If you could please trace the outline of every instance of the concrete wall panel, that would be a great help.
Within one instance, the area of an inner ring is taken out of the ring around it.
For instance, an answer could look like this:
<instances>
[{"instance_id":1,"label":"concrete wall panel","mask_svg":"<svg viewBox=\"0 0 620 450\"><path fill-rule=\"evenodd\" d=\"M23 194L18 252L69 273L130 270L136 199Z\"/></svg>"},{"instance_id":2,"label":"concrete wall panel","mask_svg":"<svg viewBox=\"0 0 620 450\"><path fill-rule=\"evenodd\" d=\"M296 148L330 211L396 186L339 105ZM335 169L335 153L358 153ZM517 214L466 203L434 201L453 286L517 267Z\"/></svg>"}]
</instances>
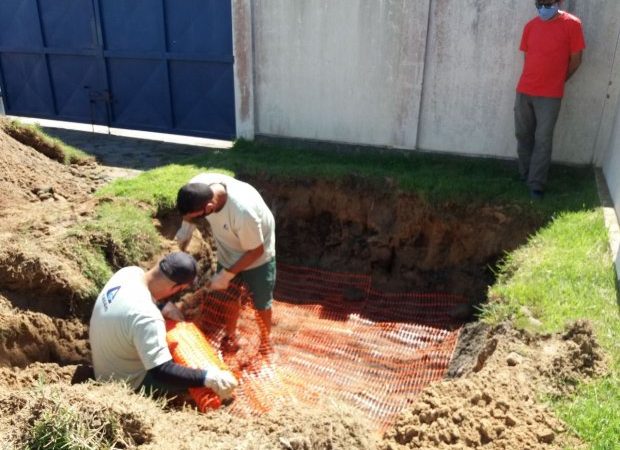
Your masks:
<instances>
[{"instance_id":1,"label":"concrete wall panel","mask_svg":"<svg viewBox=\"0 0 620 450\"><path fill-rule=\"evenodd\" d=\"M616 113L613 131L610 142L609 150L603 164L603 171L615 209L616 218L620 220L620 105ZM612 255L615 256L615 264L618 280L620 280L620 244L618 241L618 235L614 237L610 229L610 240ZM620 71L615 79L620 83Z\"/></svg>"},{"instance_id":2,"label":"concrete wall panel","mask_svg":"<svg viewBox=\"0 0 620 450\"><path fill-rule=\"evenodd\" d=\"M432 2L427 61L418 145L421 149L459 153L504 156L514 156L512 111L514 100L514 90L523 58L518 51L518 44L523 24L533 9L531 1L496 0L491 2L482 0L435 0Z\"/></svg>"},{"instance_id":3,"label":"concrete wall panel","mask_svg":"<svg viewBox=\"0 0 620 450\"><path fill-rule=\"evenodd\" d=\"M255 85L257 133L272 135L374 145L414 148L416 143L429 5L429 0L305 0L301 1L279 0L254 0Z\"/></svg>"},{"instance_id":4,"label":"concrete wall panel","mask_svg":"<svg viewBox=\"0 0 620 450\"><path fill-rule=\"evenodd\" d=\"M582 21L587 45L582 65L578 71L568 83L555 137L558 160L579 163L600 163L601 156L596 154L605 152L607 146L596 149L599 139L608 143L617 102L617 96L607 97L612 71L620 27L620 0L573 0L565 2ZM609 114L604 114L606 108Z\"/></svg>"},{"instance_id":5,"label":"concrete wall panel","mask_svg":"<svg viewBox=\"0 0 620 450\"><path fill-rule=\"evenodd\" d=\"M616 112L614 130L610 141L609 152L608 152L603 165L603 172L605 176L609 190L615 206L617 216L620 218L620 107L618 107Z\"/></svg>"}]
</instances>

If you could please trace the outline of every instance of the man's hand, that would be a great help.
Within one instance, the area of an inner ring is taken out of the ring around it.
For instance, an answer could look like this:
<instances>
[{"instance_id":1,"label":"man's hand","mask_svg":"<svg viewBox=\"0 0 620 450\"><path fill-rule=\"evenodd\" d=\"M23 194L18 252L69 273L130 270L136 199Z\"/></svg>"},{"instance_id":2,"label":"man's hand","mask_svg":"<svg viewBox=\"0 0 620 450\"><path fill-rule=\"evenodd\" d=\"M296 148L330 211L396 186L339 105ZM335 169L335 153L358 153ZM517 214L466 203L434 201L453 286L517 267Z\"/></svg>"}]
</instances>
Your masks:
<instances>
[{"instance_id":1,"label":"man's hand","mask_svg":"<svg viewBox=\"0 0 620 450\"><path fill-rule=\"evenodd\" d=\"M179 322L184 320L184 315L178 307L172 302L167 302L161 312L164 318L172 320Z\"/></svg>"},{"instance_id":2,"label":"man's hand","mask_svg":"<svg viewBox=\"0 0 620 450\"><path fill-rule=\"evenodd\" d=\"M196 227L195 225L187 221L183 221L181 226L178 230L174 238L180 250L185 251L190 242L192 238L193 233Z\"/></svg>"},{"instance_id":3,"label":"man's hand","mask_svg":"<svg viewBox=\"0 0 620 450\"><path fill-rule=\"evenodd\" d=\"M222 400L226 400L232 397L233 390L238 386L238 382L234 375L230 371L225 371L215 366L206 368L207 373L204 382L204 386L213 390Z\"/></svg>"},{"instance_id":4,"label":"man's hand","mask_svg":"<svg viewBox=\"0 0 620 450\"><path fill-rule=\"evenodd\" d=\"M229 285L231 280L235 277L235 274L225 269L221 269L216 275L212 277L208 286L207 287L212 290L223 290L227 289Z\"/></svg>"}]
</instances>

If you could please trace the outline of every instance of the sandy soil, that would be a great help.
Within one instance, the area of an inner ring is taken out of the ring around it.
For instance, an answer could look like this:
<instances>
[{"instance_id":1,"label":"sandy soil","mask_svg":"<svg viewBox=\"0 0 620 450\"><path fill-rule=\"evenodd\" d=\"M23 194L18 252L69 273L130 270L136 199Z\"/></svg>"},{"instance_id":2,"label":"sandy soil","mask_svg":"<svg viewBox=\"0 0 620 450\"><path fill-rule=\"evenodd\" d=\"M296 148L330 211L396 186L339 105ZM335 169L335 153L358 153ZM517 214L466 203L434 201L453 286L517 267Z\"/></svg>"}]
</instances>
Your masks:
<instances>
[{"instance_id":1,"label":"sandy soil","mask_svg":"<svg viewBox=\"0 0 620 450\"><path fill-rule=\"evenodd\" d=\"M350 408L328 401L318 409L295 403L268 414L245 420L232 416L225 409L202 415L187 405L169 404L135 394L116 384L78 383L83 366L89 362L87 323L71 316L70 300L90 283L81 273L78 262L68 259L62 251L63 233L66 227L90 216L96 203L91 193L111 177L104 167L94 164L78 167L60 165L0 132L0 425L0 448L14 448L29 442L32 428L50 416L60 419L70 417L86 418L91 432L116 443L114 448L308 449L495 448L557 448L578 444L558 418L538 400L543 393L562 394L572 381L604 372L604 359L587 323L577 323L559 336L532 336L504 327L491 330L473 323L462 332L464 343L459 349L448 374L453 378L428 387L388 430L378 430ZM358 243L363 232L350 225L326 235L343 239L346 254L353 259L361 259L364 253L382 268L390 258L402 273L413 272L406 259L414 246L395 259L384 251L388 237L385 233L375 237L376 246L365 247ZM469 262L461 249L450 252L442 245L443 256L427 255L424 268L432 267L434 259L448 257L455 267L465 267ZM493 235L513 219L500 211L489 211L485 225ZM442 243L451 232L442 225L435 230L429 225L434 219L427 215L423 219L430 242ZM293 226L303 227L305 205L287 205L288 211L301 210L296 222L283 225L283 235L292 235ZM378 229L390 226L378 212L361 220ZM507 243L496 240L486 244L488 256ZM470 223L460 227L464 235L477 235ZM399 240L417 231L405 228ZM459 280L458 269L445 279ZM310 254L326 264L329 257ZM411 277L422 277L424 270L417 270ZM325 226L335 228L331 218ZM364 210L353 204L351 210ZM403 216L398 221L414 220ZM266 181L265 190L273 189ZM166 236L166 223L161 230Z\"/></svg>"}]
</instances>

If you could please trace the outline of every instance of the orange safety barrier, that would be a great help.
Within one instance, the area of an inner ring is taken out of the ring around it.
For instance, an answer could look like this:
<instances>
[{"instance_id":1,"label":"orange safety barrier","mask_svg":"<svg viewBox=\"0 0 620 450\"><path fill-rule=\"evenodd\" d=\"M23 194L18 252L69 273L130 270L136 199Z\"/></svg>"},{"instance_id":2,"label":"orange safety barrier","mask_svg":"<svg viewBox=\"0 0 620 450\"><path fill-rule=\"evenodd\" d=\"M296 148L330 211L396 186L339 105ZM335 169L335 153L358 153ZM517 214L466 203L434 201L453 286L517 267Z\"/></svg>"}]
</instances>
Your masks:
<instances>
[{"instance_id":1,"label":"orange safety barrier","mask_svg":"<svg viewBox=\"0 0 620 450\"><path fill-rule=\"evenodd\" d=\"M216 366L225 370L229 370L225 363L221 360L213 348L200 329L193 322L177 322L170 320L166 320L167 340L174 361L179 364L189 367L198 368L205 368L209 366ZM196 403L200 411L204 412L211 409L218 409L221 405L221 401L217 394L211 389L204 387L190 388L189 392L191 396Z\"/></svg>"},{"instance_id":2,"label":"orange safety barrier","mask_svg":"<svg viewBox=\"0 0 620 450\"><path fill-rule=\"evenodd\" d=\"M259 326L250 301L244 301L238 325L242 348L235 354L223 354L224 360L238 377L240 384L236 391L236 400L230 407L230 413L246 417L285 406L290 401L312 405L334 398L354 406L381 428L392 424L400 413L427 385L444 377L458 340L462 324L450 316L451 309L467 300L461 296L448 294L389 293L373 290L370 276L332 272L278 264L271 338L273 352L266 354L261 351ZM244 287L233 284L226 292L208 292L203 300L202 313L197 323L215 348L219 347L229 303L247 298Z\"/></svg>"}]
</instances>

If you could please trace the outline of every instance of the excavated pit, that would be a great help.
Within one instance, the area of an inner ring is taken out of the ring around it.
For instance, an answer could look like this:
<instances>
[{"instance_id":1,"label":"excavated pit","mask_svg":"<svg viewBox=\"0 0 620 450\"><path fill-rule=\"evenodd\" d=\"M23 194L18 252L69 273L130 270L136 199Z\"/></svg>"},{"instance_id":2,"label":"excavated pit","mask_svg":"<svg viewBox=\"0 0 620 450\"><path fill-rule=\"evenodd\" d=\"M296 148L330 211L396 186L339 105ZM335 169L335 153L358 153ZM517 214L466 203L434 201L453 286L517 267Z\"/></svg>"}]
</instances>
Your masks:
<instances>
[{"instance_id":1,"label":"excavated pit","mask_svg":"<svg viewBox=\"0 0 620 450\"><path fill-rule=\"evenodd\" d=\"M329 271L371 275L373 289L387 292L444 293L461 295L467 299L467 304L455 310L454 315L461 319L469 319L486 297L487 288L493 281L493 268L502 255L522 244L539 224L534 219L527 220L518 208L483 205L462 205L452 202L432 204L415 194L401 192L389 183L375 184L352 176L342 181L277 179L273 177L241 177L258 188L276 216L277 259L279 263L318 268ZM50 270L44 263L41 275L36 272L36 260L22 280L11 270L2 273L2 278L12 282L3 284L10 289L4 293L15 307L28 309L59 320L70 320L72 313L70 304L78 293L71 292L72 283L65 281L75 275ZM50 342L66 340L66 336L55 338L63 326L52 326L47 333L53 338L40 341L29 338L28 353L13 345L3 345L1 366L24 366L34 361L53 362L61 365L87 362L83 349L86 333L82 332L76 344L79 351L50 351ZM160 231L164 237L171 241L180 220L175 211L170 211L159 214ZM208 244L197 239L193 252L211 255ZM63 286L59 294L49 286ZM70 265L59 261L54 264L64 268ZM40 354L36 351L37 342L42 342ZM85 326L88 317L82 317ZM38 284L35 280L46 280Z\"/></svg>"},{"instance_id":2,"label":"excavated pit","mask_svg":"<svg viewBox=\"0 0 620 450\"><path fill-rule=\"evenodd\" d=\"M90 357L88 346L88 316L76 316L75 302L83 302L89 286L78 260L62 252L65 228L92 216L98 201L91 194L108 179L101 167L69 167L56 163L9 138L0 131L0 210L3 226L0 243L0 383L11 405L0 427L0 448L4 437L26 433L34 417L26 406L32 387L45 383L62 393L58 397L87 409L108 402L116 405L126 401L122 414L137 414L144 424L172 424L168 429L148 428L136 441L155 439L165 448L175 448L186 439L175 434L185 429L188 440L213 443L238 430L222 448L238 448L240 435L263 436L274 448L316 435L338 448L377 448L367 440L372 433L356 410L343 417L340 403L333 414L321 401L314 422L308 419L308 407L297 413L289 405L253 421L218 415L204 416L172 411L164 413L150 403L112 386L87 385L82 392L67 384L85 378ZM454 312L459 321L473 318L474 306L486 301L487 287L494 282L493 269L503 254L523 244L543 223L517 207L451 202L431 202L418 195L400 192L389 179L377 184L354 176L340 181L304 180L237 174L260 190L276 216L278 262L291 265L317 268L321 271L370 275L374 292L452 293L467 298L466 307ZM384 436L383 449L418 440L433 447L445 437L445 421L471 417L471 421L453 425L470 441L457 440L453 448L475 448L489 438L478 424L501 420L494 405L510 405L515 423L503 428L507 447L521 448L523 442L548 441L562 433L549 412L531 404L535 396L532 383L540 373L556 373L556 366L584 360L588 372L592 358L575 358L576 344L545 338L542 359L534 341L504 335L472 321L464 327L447 376L462 379L433 385L420 397L421 409L415 403ZM172 238L180 220L175 212L161 211L156 220L166 241L163 252L174 248ZM213 258L206 242L195 239L194 251L209 260ZM481 396L496 399L485 407L470 402ZM528 422L533 406L545 420ZM344 428L336 430L330 425L322 431L314 424L343 424ZM520 353L523 364L513 367L515 351ZM33 414L40 410L38 399L32 398ZM436 410L430 423L427 404ZM586 339L583 351L596 347ZM205 423L217 433L205 435ZM92 298L81 309L91 311ZM539 422L554 429L537 429ZM290 430L280 430L283 423L291 424ZM140 264L147 268L155 258ZM554 386L543 378L542 386ZM544 365L545 355L553 360Z\"/></svg>"},{"instance_id":3,"label":"excavated pit","mask_svg":"<svg viewBox=\"0 0 620 450\"><path fill-rule=\"evenodd\" d=\"M391 292L448 293L466 296L473 306L485 301L487 288L494 282L493 268L504 254L522 245L541 224L539 220L528 218L517 206L463 205L452 202L433 204L414 194L401 192L388 184L379 186L354 177L338 182L322 180L286 180L270 178L242 177L257 187L274 213L276 221L277 262L338 272L347 272L370 275L375 288ZM180 219L175 212L164 212L160 217L162 234L170 240L173 236Z\"/></svg>"}]
</instances>

